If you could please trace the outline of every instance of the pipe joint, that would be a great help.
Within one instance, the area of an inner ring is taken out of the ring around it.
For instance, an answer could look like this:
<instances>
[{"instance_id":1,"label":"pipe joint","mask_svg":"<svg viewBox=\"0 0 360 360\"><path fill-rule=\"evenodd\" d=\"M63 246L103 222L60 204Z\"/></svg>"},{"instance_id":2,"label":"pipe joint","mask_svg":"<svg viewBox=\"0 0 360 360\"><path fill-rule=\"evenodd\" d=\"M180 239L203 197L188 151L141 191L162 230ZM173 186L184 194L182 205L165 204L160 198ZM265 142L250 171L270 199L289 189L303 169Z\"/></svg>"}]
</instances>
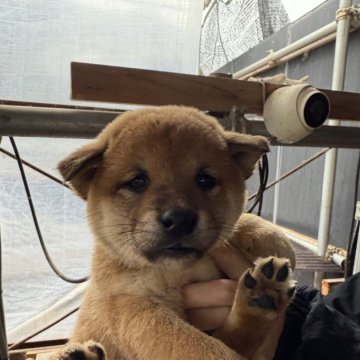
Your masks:
<instances>
[{"instance_id":1,"label":"pipe joint","mask_svg":"<svg viewBox=\"0 0 360 360\"><path fill-rule=\"evenodd\" d=\"M360 25L360 4L354 4L354 5L347 7L341 8L336 11L336 22L338 23L339 21L346 20L350 18L352 28L358 28Z\"/></svg>"},{"instance_id":2,"label":"pipe joint","mask_svg":"<svg viewBox=\"0 0 360 360\"><path fill-rule=\"evenodd\" d=\"M350 13L351 11L351 16L350 25L352 29L356 29L360 27L360 4L354 4L351 8Z\"/></svg>"},{"instance_id":3,"label":"pipe joint","mask_svg":"<svg viewBox=\"0 0 360 360\"><path fill-rule=\"evenodd\" d=\"M267 63L269 67L272 67L277 65L277 61L274 56L275 53L273 49L269 49L267 52Z\"/></svg>"},{"instance_id":4,"label":"pipe joint","mask_svg":"<svg viewBox=\"0 0 360 360\"><path fill-rule=\"evenodd\" d=\"M336 22L337 22L348 19L350 16L350 8L352 7L347 7L345 8L341 8L336 11Z\"/></svg>"}]
</instances>

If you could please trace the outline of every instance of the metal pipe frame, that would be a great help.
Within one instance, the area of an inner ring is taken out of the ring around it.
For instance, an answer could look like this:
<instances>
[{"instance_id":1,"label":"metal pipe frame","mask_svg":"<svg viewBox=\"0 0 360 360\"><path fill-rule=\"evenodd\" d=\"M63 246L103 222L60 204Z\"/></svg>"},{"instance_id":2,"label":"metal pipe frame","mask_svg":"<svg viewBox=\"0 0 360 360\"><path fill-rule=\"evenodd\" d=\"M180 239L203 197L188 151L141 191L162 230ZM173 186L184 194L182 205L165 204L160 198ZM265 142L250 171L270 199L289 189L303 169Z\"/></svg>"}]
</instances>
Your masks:
<instances>
[{"instance_id":1,"label":"metal pipe frame","mask_svg":"<svg viewBox=\"0 0 360 360\"><path fill-rule=\"evenodd\" d=\"M318 255L325 257L329 240L329 236L331 221L331 216L333 201L333 197L335 182L337 155L337 149L332 149L325 155L325 163L323 179L322 194L318 238L319 243L318 251ZM342 91L344 88L344 83L348 45L349 34L351 17L349 16L339 17L337 25L337 32L335 48L334 63L332 85L332 90ZM352 6L352 0L340 0L339 6L340 10ZM339 127L341 122L337 120L330 120L328 125Z\"/></svg>"},{"instance_id":2,"label":"metal pipe frame","mask_svg":"<svg viewBox=\"0 0 360 360\"><path fill-rule=\"evenodd\" d=\"M5 319L4 312L2 293L2 251L1 230L1 225L0 227L0 359L3 360L8 360L7 340L6 333ZM0 143L1 141L1 136L0 138Z\"/></svg>"},{"instance_id":3,"label":"metal pipe frame","mask_svg":"<svg viewBox=\"0 0 360 360\"><path fill-rule=\"evenodd\" d=\"M336 33L335 32L331 34L313 42L309 44L278 59L272 63L268 63L262 67L256 69L244 75L237 79L242 80L246 80L270 69L272 69L278 66L296 58L309 52L325 45L329 43L334 41L336 37Z\"/></svg>"},{"instance_id":4,"label":"metal pipe frame","mask_svg":"<svg viewBox=\"0 0 360 360\"><path fill-rule=\"evenodd\" d=\"M1 227L1 223L0 226L0 360L8 360L7 342L6 331L5 321L4 310L2 294L2 240ZM1 143L2 138L0 135L0 145Z\"/></svg>"},{"instance_id":5,"label":"metal pipe frame","mask_svg":"<svg viewBox=\"0 0 360 360\"><path fill-rule=\"evenodd\" d=\"M357 236L357 244L356 248L355 255L353 270L353 274L359 273L360 271L360 231ZM356 207L355 218L356 222L360 221L360 201L357 201Z\"/></svg>"},{"instance_id":6,"label":"metal pipe frame","mask_svg":"<svg viewBox=\"0 0 360 360\"><path fill-rule=\"evenodd\" d=\"M70 138L93 138L110 122L120 113L115 112L92 110L85 110L50 108L4 105L0 105L0 136L39 137ZM288 144L294 146L327 147L350 148L360 148L360 127L335 127L323 126L304 139L294 144ZM263 121L246 120L241 126L240 130L249 134L263 135L270 138L273 145L285 145L277 142L273 139L266 129ZM231 129L231 124L228 118L219 118L219 122L227 129Z\"/></svg>"},{"instance_id":7,"label":"metal pipe frame","mask_svg":"<svg viewBox=\"0 0 360 360\"><path fill-rule=\"evenodd\" d=\"M333 202L333 197L335 185L337 154L337 149L335 148L327 152L325 156L325 161L323 179L318 236L318 255L324 257L326 256L329 240ZM332 84L332 90L342 91L344 87L347 53L351 19L350 15L345 11L343 16L337 18L337 27L335 47L334 62ZM320 288L324 273L320 272L315 272L314 277L314 286ZM338 12L352 5L352 0L340 0ZM339 127L341 123L339 120L329 120L329 126Z\"/></svg>"},{"instance_id":8,"label":"metal pipe frame","mask_svg":"<svg viewBox=\"0 0 360 360\"><path fill-rule=\"evenodd\" d=\"M114 119L119 113L116 112L69 109L36 107L5 105L0 105L0 135L30 137L48 137L71 138L91 138L101 131L101 129Z\"/></svg>"}]
</instances>

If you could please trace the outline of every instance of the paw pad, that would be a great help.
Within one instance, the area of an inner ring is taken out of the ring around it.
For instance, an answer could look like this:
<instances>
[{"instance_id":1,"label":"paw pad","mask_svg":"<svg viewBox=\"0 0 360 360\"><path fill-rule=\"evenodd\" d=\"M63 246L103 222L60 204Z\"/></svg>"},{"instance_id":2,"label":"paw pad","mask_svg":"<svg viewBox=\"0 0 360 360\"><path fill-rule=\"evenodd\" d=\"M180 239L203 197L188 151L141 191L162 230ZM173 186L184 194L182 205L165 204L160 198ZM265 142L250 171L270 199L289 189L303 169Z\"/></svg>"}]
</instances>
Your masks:
<instances>
[{"instance_id":1,"label":"paw pad","mask_svg":"<svg viewBox=\"0 0 360 360\"><path fill-rule=\"evenodd\" d=\"M274 271L273 259L274 260L273 258L266 263L262 266L261 270L263 274L266 278L270 280L273 277Z\"/></svg>"},{"instance_id":2,"label":"paw pad","mask_svg":"<svg viewBox=\"0 0 360 360\"><path fill-rule=\"evenodd\" d=\"M250 305L259 307L259 308L272 310L276 310L276 308L277 308L274 300L270 295L264 294L258 298L254 298L250 300Z\"/></svg>"},{"instance_id":3,"label":"paw pad","mask_svg":"<svg viewBox=\"0 0 360 360\"><path fill-rule=\"evenodd\" d=\"M285 279L288 277L289 273L289 270L288 265L286 262L283 266L281 266L277 273L276 278L276 280L281 282L286 280Z\"/></svg>"},{"instance_id":4,"label":"paw pad","mask_svg":"<svg viewBox=\"0 0 360 360\"><path fill-rule=\"evenodd\" d=\"M292 279L292 273L287 259L282 259L274 257L261 260L255 268L246 272L240 282L240 287L243 286L243 289L239 289L239 294L241 294L246 304L256 311L256 309L260 309L265 310L270 313L276 312L288 304L292 297L295 291L295 283Z\"/></svg>"},{"instance_id":5,"label":"paw pad","mask_svg":"<svg viewBox=\"0 0 360 360\"><path fill-rule=\"evenodd\" d=\"M256 280L252 277L249 271L245 274L244 282L245 286L250 289L251 289L255 288L256 284Z\"/></svg>"}]
</instances>

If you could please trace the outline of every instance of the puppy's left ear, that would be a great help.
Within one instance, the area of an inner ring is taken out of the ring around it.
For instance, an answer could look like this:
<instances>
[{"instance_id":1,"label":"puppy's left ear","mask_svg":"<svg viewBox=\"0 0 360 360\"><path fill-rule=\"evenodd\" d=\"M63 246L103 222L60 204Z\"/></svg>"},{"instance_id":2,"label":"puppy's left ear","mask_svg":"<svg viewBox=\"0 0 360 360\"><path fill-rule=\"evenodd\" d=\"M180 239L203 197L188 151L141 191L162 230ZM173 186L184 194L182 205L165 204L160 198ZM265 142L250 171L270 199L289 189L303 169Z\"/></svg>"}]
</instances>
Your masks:
<instances>
[{"instance_id":1,"label":"puppy's left ear","mask_svg":"<svg viewBox=\"0 0 360 360\"><path fill-rule=\"evenodd\" d=\"M256 164L263 154L270 151L269 142L265 137L259 136L255 136L228 131L224 131L224 136L228 146L230 152L232 156L239 165L244 175L245 179L249 178L252 174L254 170Z\"/></svg>"},{"instance_id":2,"label":"puppy's left ear","mask_svg":"<svg viewBox=\"0 0 360 360\"><path fill-rule=\"evenodd\" d=\"M81 197L86 200L90 185L90 184L103 160L103 154L105 151L107 146L105 142L97 140L86 145L75 151L64 159L58 164L58 169L65 181L70 182L72 189Z\"/></svg>"}]
</instances>

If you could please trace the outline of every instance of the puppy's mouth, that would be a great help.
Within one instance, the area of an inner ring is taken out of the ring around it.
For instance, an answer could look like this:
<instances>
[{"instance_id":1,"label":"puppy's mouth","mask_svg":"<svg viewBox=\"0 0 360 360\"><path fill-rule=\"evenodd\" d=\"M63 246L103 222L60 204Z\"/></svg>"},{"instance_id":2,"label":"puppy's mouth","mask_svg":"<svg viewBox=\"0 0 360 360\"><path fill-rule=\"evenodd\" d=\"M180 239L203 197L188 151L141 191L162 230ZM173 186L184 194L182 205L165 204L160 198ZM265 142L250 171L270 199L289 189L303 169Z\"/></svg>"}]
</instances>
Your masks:
<instances>
[{"instance_id":1,"label":"puppy's mouth","mask_svg":"<svg viewBox=\"0 0 360 360\"><path fill-rule=\"evenodd\" d=\"M151 260L154 261L160 258L168 258L179 259L192 258L190 257L197 258L201 258L203 255L203 251L193 247L185 246L180 243L175 243L168 246L162 247L147 253L147 257Z\"/></svg>"},{"instance_id":2,"label":"puppy's mouth","mask_svg":"<svg viewBox=\"0 0 360 360\"><path fill-rule=\"evenodd\" d=\"M164 248L163 251L164 253L169 255L170 256L180 256L178 257L189 255L194 255L198 253L202 253L200 251L194 248L184 246L179 243L169 247Z\"/></svg>"}]
</instances>

